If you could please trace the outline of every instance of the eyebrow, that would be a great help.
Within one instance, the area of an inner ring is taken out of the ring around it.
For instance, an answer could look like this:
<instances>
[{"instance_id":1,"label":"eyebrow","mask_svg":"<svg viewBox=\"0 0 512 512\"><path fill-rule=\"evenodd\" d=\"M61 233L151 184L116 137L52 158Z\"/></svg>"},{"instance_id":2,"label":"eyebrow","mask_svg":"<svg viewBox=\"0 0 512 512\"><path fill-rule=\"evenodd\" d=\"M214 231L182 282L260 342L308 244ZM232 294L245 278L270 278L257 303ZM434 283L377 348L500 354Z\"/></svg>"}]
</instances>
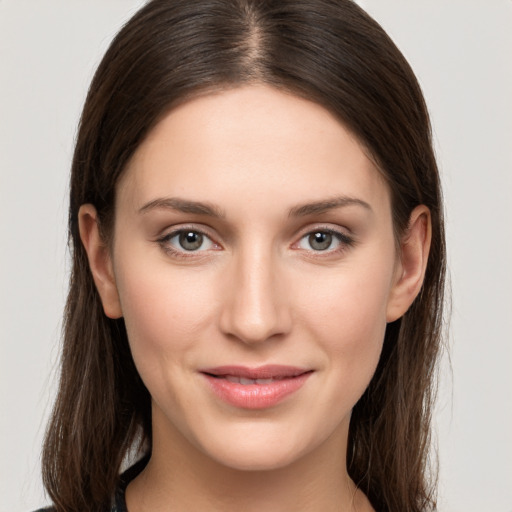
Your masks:
<instances>
[{"instance_id":1,"label":"eyebrow","mask_svg":"<svg viewBox=\"0 0 512 512\"><path fill-rule=\"evenodd\" d=\"M144 214L150 211L159 209L179 211L185 213L210 216L216 218L225 218L225 214L221 209L216 206L206 202L193 201L174 197L168 198L158 198L151 201L142 206L139 210L139 214ZM341 196L330 199L303 204L294 207L289 210L289 217L300 217L317 214L325 213L331 210L338 208L355 205L362 207L373 213L373 211L370 205L366 202L360 199L346 196Z\"/></svg>"},{"instance_id":2,"label":"eyebrow","mask_svg":"<svg viewBox=\"0 0 512 512\"><path fill-rule=\"evenodd\" d=\"M373 212L370 204L360 199L346 196L340 196L317 202L308 203L291 208L289 212L289 216L294 217L300 217L317 214L325 213L333 209L354 205L362 207L368 211Z\"/></svg>"},{"instance_id":3,"label":"eyebrow","mask_svg":"<svg viewBox=\"0 0 512 512\"><path fill-rule=\"evenodd\" d=\"M147 203L139 209L139 214L144 214L150 211L158 209L171 210L179 211L185 213L210 216L217 218L224 218L225 214L217 207L209 203L194 201L171 197L172 198L157 198Z\"/></svg>"}]
</instances>

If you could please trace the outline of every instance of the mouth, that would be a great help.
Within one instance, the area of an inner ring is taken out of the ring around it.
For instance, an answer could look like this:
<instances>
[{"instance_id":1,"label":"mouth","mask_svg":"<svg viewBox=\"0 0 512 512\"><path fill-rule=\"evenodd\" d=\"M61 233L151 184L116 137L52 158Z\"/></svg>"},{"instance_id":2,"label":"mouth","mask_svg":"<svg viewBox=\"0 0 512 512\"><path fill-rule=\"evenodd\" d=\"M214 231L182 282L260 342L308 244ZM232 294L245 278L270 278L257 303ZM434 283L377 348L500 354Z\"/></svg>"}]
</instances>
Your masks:
<instances>
[{"instance_id":1,"label":"mouth","mask_svg":"<svg viewBox=\"0 0 512 512\"><path fill-rule=\"evenodd\" d=\"M227 375L223 377L219 376L215 376L211 375L214 377L219 378L224 378L228 381L234 383L238 383L244 385L263 385L270 384L278 380L284 379L280 377L279 378L253 379L239 377L231 375Z\"/></svg>"},{"instance_id":2,"label":"mouth","mask_svg":"<svg viewBox=\"0 0 512 512\"><path fill-rule=\"evenodd\" d=\"M199 371L205 378L214 394L223 401L235 407L245 409L265 409L276 405L299 390L311 375L314 370L289 366L277 365L268 365L255 368L251 368L240 366L226 366L204 369Z\"/></svg>"}]
</instances>

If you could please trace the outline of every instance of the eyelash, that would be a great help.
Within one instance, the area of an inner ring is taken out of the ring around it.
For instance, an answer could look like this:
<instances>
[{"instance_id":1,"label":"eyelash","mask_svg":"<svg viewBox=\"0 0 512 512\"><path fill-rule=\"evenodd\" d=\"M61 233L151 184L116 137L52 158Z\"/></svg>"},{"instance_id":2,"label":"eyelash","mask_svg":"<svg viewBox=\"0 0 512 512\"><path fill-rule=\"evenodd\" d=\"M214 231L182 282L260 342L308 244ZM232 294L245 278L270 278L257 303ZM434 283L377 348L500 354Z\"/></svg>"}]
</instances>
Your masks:
<instances>
[{"instance_id":1,"label":"eyelash","mask_svg":"<svg viewBox=\"0 0 512 512\"><path fill-rule=\"evenodd\" d=\"M213 250L219 250L220 245L213 241L211 236L207 234L204 230L199 229L196 227L187 227L185 226L166 234L158 239L156 240L165 252L174 257L185 259L186 258L197 258L198 255L205 256L202 254L205 250L188 251L184 249L182 250L175 249L170 243L171 240L176 237L186 233L193 233L201 236L210 241L210 243L217 248Z\"/></svg>"},{"instance_id":2,"label":"eyelash","mask_svg":"<svg viewBox=\"0 0 512 512\"><path fill-rule=\"evenodd\" d=\"M354 246L356 241L353 238L342 232L326 227L319 227L309 230L300 236L299 240L292 245L293 248L310 252L317 258L327 257L331 255L341 253ZM201 236L208 240L215 248L212 250L220 250L221 245L212 240L211 236L203 230L193 227L183 227L164 235L155 241L161 246L164 251L174 257L181 258L196 258L205 255L201 254L209 249L187 251L186 249L179 250L170 245L170 241L174 238L186 233L193 233ZM297 246L306 238L319 233L330 235L339 242L339 246L334 249L317 250L311 249L301 249Z\"/></svg>"},{"instance_id":3,"label":"eyelash","mask_svg":"<svg viewBox=\"0 0 512 512\"><path fill-rule=\"evenodd\" d=\"M338 247L331 249L328 248L324 250L303 249L312 253L317 258L327 257L344 252L355 245L355 239L347 235L347 234L329 227L324 227L320 226L306 232L302 235L298 241L293 244L293 246L298 246L305 238L318 234L327 234L332 236L339 243Z\"/></svg>"}]
</instances>

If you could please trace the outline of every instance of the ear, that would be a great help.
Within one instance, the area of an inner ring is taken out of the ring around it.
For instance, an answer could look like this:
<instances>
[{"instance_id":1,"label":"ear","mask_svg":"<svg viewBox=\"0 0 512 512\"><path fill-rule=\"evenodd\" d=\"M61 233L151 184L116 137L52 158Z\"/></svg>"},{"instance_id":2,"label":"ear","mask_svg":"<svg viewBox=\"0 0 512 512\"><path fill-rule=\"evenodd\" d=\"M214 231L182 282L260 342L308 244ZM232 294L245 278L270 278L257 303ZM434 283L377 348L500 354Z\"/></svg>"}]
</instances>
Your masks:
<instances>
[{"instance_id":1,"label":"ear","mask_svg":"<svg viewBox=\"0 0 512 512\"><path fill-rule=\"evenodd\" d=\"M95 284L101 299L104 311L107 317L114 319L122 317L122 312L115 280L111 258L109 249L102 239L100 234L96 209L92 204L85 204L80 207L78 215L80 237L87 254L90 268L94 279Z\"/></svg>"},{"instance_id":2,"label":"ear","mask_svg":"<svg viewBox=\"0 0 512 512\"><path fill-rule=\"evenodd\" d=\"M387 310L387 322L395 321L403 315L408 309L418 294L422 286L425 274L431 242L431 221L430 210L424 205L419 205L412 211L409 221L409 226L400 244L400 248L393 286L390 293Z\"/></svg>"}]
</instances>

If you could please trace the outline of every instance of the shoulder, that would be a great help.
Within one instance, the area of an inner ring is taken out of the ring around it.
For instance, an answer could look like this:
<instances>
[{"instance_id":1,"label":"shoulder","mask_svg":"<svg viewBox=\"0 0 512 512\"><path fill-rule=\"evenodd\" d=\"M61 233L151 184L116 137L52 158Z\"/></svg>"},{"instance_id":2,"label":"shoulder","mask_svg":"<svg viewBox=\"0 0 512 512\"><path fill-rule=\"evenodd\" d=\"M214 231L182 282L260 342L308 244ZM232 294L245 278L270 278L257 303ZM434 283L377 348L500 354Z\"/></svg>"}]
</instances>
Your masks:
<instances>
[{"instance_id":1,"label":"shoulder","mask_svg":"<svg viewBox=\"0 0 512 512\"><path fill-rule=\"evenodd\" d=\"M151 454L146 454L136 463L121 474L119 478L119 482L115 492L113 503L110 512L126 512L125 491L127 486L144 468L148 462ZM51 506L35 510L34 512L55 512L55 508Z\"/></svg>"}]
</instances>

